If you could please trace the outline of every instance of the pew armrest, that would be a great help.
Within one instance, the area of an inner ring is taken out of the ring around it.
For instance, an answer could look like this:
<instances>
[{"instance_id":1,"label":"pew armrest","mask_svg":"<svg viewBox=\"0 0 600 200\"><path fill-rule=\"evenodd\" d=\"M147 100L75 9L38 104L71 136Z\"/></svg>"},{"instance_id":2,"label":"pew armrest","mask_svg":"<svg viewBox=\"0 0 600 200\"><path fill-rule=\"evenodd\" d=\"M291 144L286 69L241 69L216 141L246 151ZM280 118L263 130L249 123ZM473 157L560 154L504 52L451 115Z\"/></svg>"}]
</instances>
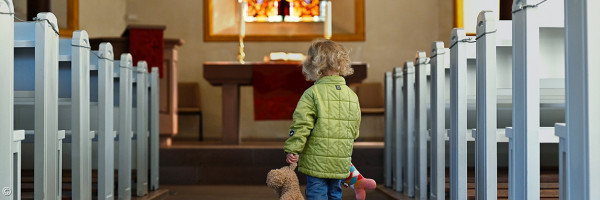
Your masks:
<instances>
[{"instance_id":1,"label":"pew armrest","mask_svg":"<svg viewBox=\"0 0 600 200\"><path fill-rule=\"evenodd\" d=\"M505 134L507 138L512 139L513 137L513 131L512 127L506 127L506 129Z\"/></svg>"},{"instance_id":2,"label":"pew armrest","mask_svg":"<svg viewBox=\"0 0 600 200\"><path fill-rule=\"evenodd\" d=\"M65 139L66 135L66 131L64 130L58 130L58 139L61 140Z\"/></svg>"},{"instance_id":3,"label":"pew armrest","mask_svg":"<svg viewBox=\"0 0 600 200\"><path fill-rule=\"evenodd\" d=\"M25 139L25 131L23 130L14 130L13 133L13 140L14 142L21 141Z\"/></svg>"},{"instance_id":4,"label":"pew armrest","mask_svg":"<svg viewBox=\"0 0 600 200\"><path fill-rule=\"evenodd\" d=\"M555 123L555 135L558 137L563 138L567 138L567 131L566 124L564 123Z\"/></svg>"},{"instance_id":5,"label":"pew armrest","mask_svg":"<svg viewBox=\"0 0 600 200\"><path fill-rule=\"evenodd\" d=\"M93 140L96 136L96 131L91 131L89 132L90 140Z\"/></svg>"}]
</instances>

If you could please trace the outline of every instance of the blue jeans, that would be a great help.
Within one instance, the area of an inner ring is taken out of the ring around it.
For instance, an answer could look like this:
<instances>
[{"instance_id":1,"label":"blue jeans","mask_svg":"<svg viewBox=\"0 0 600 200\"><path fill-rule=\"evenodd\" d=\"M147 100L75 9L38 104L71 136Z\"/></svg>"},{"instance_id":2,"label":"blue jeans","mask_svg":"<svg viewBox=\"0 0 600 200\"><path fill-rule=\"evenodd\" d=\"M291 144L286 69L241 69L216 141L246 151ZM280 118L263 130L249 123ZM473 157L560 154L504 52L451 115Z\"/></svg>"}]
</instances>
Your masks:
<instances>
[{"instance_id":1,"label":"blue jeans","mask_svg":"<svg viewBox=\"0 0 600 200\"><path fill-rule=\"evenodd\" d=\"M342 179L325 179L313 177L307 175L307 179L306 194L308 200L342 200L342 190L341 185Z\"/></svg>"}]
</instances>

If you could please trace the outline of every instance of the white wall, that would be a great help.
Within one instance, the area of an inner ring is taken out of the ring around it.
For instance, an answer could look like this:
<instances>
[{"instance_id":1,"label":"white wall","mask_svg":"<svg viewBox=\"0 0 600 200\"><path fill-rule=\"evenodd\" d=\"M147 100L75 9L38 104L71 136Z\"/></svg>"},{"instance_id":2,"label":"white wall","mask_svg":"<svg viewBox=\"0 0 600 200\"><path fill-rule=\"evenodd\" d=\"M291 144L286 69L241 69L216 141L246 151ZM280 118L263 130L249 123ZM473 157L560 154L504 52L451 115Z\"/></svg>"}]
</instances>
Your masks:
<instances>
[{"instance_id":1,"label":"white wall","mask_svg":"<svg viewBox=\"0 0 600 200\"><path fill-rule=\"evenodd\" d=\"M202 63L208 61L235 61L237 57L237 42L203 42L203 1L193 0L175 0L171 1L155 0L106 0L104 1L80 1L80 28L87 29L92 37L120 35L126 24L145 24L166 25L165 38L182 38L186 42L179 50L179 81L196 81L200 83L201 89L205 138L221 138L221 88L212 86L203 78ZM351 50L351 60L369 63L368 76L365 82L383 82L383 74L406 61L413 60L417 50L429 51L432 42L436 40L448 41L452 25L453 13L452 1L442 0L405 1L375 0L365 0L366 41L344 42L341 43ZM288 127L292 121L254 121L252 87L242 87L241 92L241 127L242 137L246 139L287 138ZM246 61L261 61L264 56L273 51L298 52L306 52L309 42L246 42ZM369 129L360 131L363 136L383 136L383 123L378 119L364 120L363 127ZM122 6L126 3L126 11L115 7ZM187 120L192 123L197 120L193 120ZM191 131L190 135L196 135Z\"/></svg>"}]
</instances>

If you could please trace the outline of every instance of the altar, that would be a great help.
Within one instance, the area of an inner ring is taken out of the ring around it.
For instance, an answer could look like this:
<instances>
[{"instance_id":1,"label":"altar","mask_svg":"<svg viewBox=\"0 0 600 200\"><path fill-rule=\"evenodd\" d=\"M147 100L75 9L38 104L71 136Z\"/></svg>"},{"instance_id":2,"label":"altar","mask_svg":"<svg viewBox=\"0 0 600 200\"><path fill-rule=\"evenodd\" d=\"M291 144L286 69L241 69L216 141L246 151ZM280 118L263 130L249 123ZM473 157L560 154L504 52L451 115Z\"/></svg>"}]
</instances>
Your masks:
<instances>
[{"instance_id":1,"label":"altar","mask_svg":"<svg viewBox=\"0 0 600 200\"><path fill-rule=\"evenodd\" d=\"M263 96L260 90L255 89L255 117L256 120L266 120L291 119L293 108L290 112L289 106L284 106L279 109L277 113L271 113L262 109L266 107L273 107L272 103L280 105L279 103L291 103L295 105L305 89L314 83L304 80L301 71L301 62L246 62L243 64L239 62L205 62L203 66L204 77L212 86L222 86L222 108L223 112L222 121L223 127L222 132L223 144L239 144L241 139L239 132L240 100L240 86L250 86L267 85L268 89L261 89L273 91L269 95ZM345 78L347 84L360 83L367 77L367 63L351 63L355 73ZM280 88L291 88L293 90L286 90L287 93L275 92Z\"/></svg>"}]
</instances>

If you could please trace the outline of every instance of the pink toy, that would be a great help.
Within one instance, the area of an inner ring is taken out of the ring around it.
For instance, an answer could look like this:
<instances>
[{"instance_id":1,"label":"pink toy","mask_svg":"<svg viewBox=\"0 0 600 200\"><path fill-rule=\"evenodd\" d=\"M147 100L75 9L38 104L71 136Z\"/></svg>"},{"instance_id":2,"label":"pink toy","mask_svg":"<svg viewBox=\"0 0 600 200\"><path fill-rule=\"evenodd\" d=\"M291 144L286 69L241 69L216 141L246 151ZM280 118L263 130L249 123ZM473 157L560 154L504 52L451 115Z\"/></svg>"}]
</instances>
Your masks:
<instances>
[{"instance_id":1,"label":"pink toy","mask_svg":"<svg viewBox=\"0 0 600 200\"><path fill-rule=\"evenodd\" d=\"M372 179L366 178L363 177L353 164L351 164L350 173L349 177L345 179L343 185L346 187L350 186L351 187L355 190L356 198L358 200L365 200L366 198L366 191L364 190L372 190L376 188L376 183L377 182Z\"/></svg>"}]
</instances>

